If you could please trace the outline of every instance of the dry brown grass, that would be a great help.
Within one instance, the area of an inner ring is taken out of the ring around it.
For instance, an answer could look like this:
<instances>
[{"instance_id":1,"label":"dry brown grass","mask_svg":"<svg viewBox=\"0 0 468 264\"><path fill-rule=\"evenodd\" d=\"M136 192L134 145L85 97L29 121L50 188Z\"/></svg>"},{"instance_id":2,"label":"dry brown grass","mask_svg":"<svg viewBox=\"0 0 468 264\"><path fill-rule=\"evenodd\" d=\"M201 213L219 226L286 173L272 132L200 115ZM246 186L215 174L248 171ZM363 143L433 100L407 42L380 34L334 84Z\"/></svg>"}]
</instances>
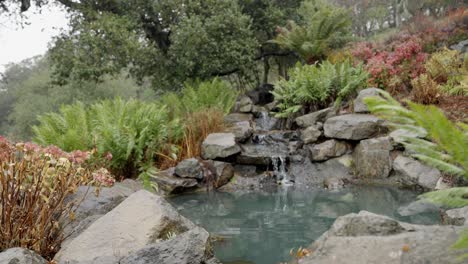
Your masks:
<instances>
[{"instance_id":1,"label":"dry brown grass","mask_svg":"<svg viewBox=\"0 0 468 264\"><path fill-rule=\"evenodd\" d=\"M189 158L201 156L201 146L205 138L211 133L220 132L224 130L224 113L215 108L213 109L208 109L193 113L187 114L185 118L185 126L183 138L180 142L175 143L178 149L178 154L176 158L172 157L167 153L171 153L169 146L174 146L174 144L168 144L167 150L162 152L160 159L157 165L158 168L163 170L175 166L180 161Z\"/></svg>"},{"instance_id":2,"label":"dry brown grass","mask_svg":"<svg viewBox=\"0 0 468 264\"><path fill-rule=\"evenodd\" d=\"M52 259L64 238L62 231L65 224L73 220L73 211L77 205L72 203L66 203L65 198L76 191L78 186L86 184L91 181L90 173L75 163L70 162L67 158L57 156L51 153L44 152L36 147L28 148L27 144L19 143L14 146L5 140L0 138L0 197L0 250L15 247L28 248L38 253L47 259Z\"/></svg>"},{"instance_id":3,"label":"dry brown grass","mask_svg":"<svg viewBox=\"0 0 468 264\"><path fill-rule=\"evenodd\" d=\"M440 91L438 83L436 82L430 77L426 74L421 74L418 78L414 79L411 83L413 87L412 92L412 97L413 101L424 104L438 104L440 96Z\"/></svg>"}]
</instances>

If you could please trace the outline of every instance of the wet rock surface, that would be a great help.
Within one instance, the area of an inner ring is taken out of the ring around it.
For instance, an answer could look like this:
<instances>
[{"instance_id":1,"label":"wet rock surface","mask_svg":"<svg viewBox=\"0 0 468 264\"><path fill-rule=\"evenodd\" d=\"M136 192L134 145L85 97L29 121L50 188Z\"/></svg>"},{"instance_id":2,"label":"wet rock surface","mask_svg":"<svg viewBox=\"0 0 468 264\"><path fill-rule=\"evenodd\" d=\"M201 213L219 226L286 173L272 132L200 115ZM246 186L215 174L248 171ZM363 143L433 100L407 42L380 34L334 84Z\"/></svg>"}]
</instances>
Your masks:
<instances>
[{"instance_id":1,"label":"wet rock surface","mask_svg":"<svg viewBox=\"0 0 468 264\"><path fill-rule=\"evenodd\" d=\"M351 156L347 155L342 157L338 158L331 159L327 161L323 162L311 162L310 159L305 159L304 161L297 163L291 163L289 169L289 173L294 180L296 186L300 188L307 186L323 186L324 182L330 178L338 179L343 180L352 179L352 172L351 168L352 160Z\"/></svg>"}]
</instances>

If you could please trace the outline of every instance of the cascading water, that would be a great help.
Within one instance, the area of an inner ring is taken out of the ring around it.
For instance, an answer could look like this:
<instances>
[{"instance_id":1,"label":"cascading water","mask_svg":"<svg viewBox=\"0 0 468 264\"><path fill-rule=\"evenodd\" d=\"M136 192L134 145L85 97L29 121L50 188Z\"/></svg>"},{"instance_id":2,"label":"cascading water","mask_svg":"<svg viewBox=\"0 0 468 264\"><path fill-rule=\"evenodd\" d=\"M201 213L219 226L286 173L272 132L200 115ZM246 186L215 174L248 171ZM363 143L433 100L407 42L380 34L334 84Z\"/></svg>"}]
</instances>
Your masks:
<instances>
[{"instance_id":1,"label":"cascading water","mask_svg":"<svg viewBox=\"0 0 468 264\"><path fill-rule=\"evenodd\" d=\"M270 116L268 112L263 111L258 113L259 115L257 119L256 117L256 125L258 130L267 131L274 129L276 125L278 120L275 118Z\"/></svg>"},{"instance_id":2,"label":"cascading water","mask_svg":"<svg viewBox=\"0 0 468 264\"><path fill-rule=\"evenodd\" d=\"M274 175L278 176L277 177L283 185L292 185L292 182L286 170L286 158L281 156L277 156L279 157L272 157L272 162Z\"/></svg>"}]
</instances>

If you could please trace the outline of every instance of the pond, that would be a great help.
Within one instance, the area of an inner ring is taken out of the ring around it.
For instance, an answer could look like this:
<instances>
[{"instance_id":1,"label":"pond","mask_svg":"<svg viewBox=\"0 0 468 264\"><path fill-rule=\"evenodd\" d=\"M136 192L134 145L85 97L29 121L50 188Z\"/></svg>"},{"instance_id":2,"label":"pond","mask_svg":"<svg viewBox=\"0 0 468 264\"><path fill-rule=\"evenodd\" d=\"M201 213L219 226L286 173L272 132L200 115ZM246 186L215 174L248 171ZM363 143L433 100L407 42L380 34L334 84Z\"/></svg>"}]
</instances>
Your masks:
<instances>
[{"instance_id":1,"label":"pond","mask_svg":"<svg viewBox=\"0 0 468 264\"><path fill-rule=\"evenodd\" d=\"M403 216L398 212L407 205L416 200L416 193L391 188L355 186L334 192L320 189L315 190L301 191L286 187L275 192L237 193L210 193L182 195L169 200L183 215L204 228L217 238L214 247L215 256L224 263L239 263L272 264L283 262L290 260L289 253L291 249L308 246L322 234L330 228L336 218L346 214L363 210L385 215L408 222L420 224L435 224L439 222L439 213L436 209L408 216Z\"/></svg>"}]
</instances>

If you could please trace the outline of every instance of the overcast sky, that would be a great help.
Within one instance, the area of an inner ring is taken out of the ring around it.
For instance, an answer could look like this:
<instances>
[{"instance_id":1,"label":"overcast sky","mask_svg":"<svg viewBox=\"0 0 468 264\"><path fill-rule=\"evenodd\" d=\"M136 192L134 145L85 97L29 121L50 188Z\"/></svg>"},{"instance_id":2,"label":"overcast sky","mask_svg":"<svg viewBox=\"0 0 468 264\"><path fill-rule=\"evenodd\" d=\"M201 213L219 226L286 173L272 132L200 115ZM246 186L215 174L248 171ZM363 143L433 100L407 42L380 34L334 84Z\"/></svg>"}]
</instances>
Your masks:
<instances>
[{"instance_id":1,"label":"overcast sky","mask_svg":"<svg viewBox=\"0 0 468 264\"><path fill-rule=\"evenodd\" d=\"M34 9L27 12L29 25L20 26L4 17L0 18L0 72L3 72L5 64L12 62L19 62L27 58L46 53L48 43L51 41L52 37L60 32L60 29L66 27L67 21L65 13L57 7L53 7L49 8L44 8L41 14L34 13Z\"/></svg>"}]
</instances>

